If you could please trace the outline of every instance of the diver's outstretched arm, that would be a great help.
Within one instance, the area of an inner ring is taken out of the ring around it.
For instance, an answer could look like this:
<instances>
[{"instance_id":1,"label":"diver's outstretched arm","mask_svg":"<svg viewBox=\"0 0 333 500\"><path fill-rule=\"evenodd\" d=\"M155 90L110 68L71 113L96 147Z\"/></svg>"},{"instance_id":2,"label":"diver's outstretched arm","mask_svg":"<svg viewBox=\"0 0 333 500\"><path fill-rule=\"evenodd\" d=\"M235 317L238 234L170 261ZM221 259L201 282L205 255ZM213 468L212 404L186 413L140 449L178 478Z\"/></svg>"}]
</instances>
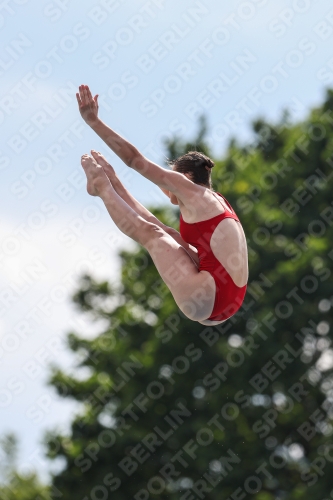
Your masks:
<instances>
[{"instance_id":1,"label":"diver's outstretched arm","mask_svg":"<svg viewBox=\"0 0 333 500\"><path fill-rule=\"evenodd\" d=\"M97 134L121 159L126 165L130 166L134 160L139 154L139 151L130 143L105 124L98 116L98 94L93 97L88 86L86 85L80 85L79 91L76 95L79 107L80 114L84 120Z\"/></svg>"},{"instance_id":2,"label":"diver's outstretched arm","mask_svg":"<svg viewBox=\"0 0 333 500\"><path fill-rule=\"evenodd\" d=\"M165 169L144 157L133 145L110 128L98 118L98 95L93 97L87 85L80 85L79 91L76 95L81 115L86 122L113 151L121 158L124 163L138 172L161 188L175 194L185 205L193 203L195 197L202 198L204 188L195 184L185 176L175 171Z\"/></svg>"}]
</instances>

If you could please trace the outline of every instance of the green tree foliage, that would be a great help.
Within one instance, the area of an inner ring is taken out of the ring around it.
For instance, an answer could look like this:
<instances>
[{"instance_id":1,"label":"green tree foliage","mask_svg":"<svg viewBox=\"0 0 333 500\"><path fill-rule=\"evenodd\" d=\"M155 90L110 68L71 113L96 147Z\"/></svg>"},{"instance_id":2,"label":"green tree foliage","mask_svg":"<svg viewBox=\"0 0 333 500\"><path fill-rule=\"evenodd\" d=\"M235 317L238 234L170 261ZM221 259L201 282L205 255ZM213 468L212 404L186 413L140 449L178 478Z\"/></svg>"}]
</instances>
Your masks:
<instances>
[{"instance_id":1,"label":"green tree foliage","mask_svg":"<svg viewBox=\"0 0 333 500\"><path fill-rule=\"evenodd\" d=\"M73 398L85 407L73 421L69 435L47 435L49 457L64 459L64 469L54 477L53 484L64 500L128 499L214 500L251 498L255 500L332 498L333 482L332 470L333 456L332 434L333 400L332 351L331 347L333 231L332 183L333 173L333 93L329 90L322 106L312 110L303 122L290 124L286 113L280 123L273 125L260 118L253 125L254 137L252 145L242 146L232 139L224 159L215 158L214 187L225 195L238 214L248 239L250 279L244 305L235 316L217 327L206 327L190 321L181 314L159 276L149 256L143 249L121 253L122 265L121 286L117 289L107 282L98 283L88 276L83 278L74 300L79 309L94 321L104 321L103 332L92 340L73 332L68 335L68 345L78 358L78 375L73 377L59 370L53 372L51 384L64 398ZM208 153L205 124L202 120L200 132L191 146L178 138L168 144L169 158L181 154L194 146ZM154 213L165 222L178 227L175 214L158 208Z\"/></svg>"},{"instance_id":2,"label":"green tree foliage","mask_svg":"<svg viewBox=\"0 0 333 500\"><path fill-rule=\"evenodd\" d=\"M1 476L0 493L0 500L50 500L49 489L47 486L42 484L35 473L24 474L20 473L16 470L17 440L13 434L4 435L0 440L0 447L1 451L0 460L0 472Z\"/></svg>"}]
</instances>

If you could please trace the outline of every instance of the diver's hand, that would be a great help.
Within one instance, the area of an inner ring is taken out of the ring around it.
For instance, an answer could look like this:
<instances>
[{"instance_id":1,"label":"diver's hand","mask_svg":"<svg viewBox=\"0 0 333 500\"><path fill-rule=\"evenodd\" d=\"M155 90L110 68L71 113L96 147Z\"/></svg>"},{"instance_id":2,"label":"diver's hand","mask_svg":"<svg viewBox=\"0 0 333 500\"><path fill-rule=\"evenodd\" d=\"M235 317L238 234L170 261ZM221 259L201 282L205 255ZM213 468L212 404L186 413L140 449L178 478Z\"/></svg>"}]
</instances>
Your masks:
<instances>
[{"instance_id":1,"label":"diver's hand","mask_svg":"<svg viewBox=\"0 0 333 500\"><path fill-rule=\"evenodd\" d=\"M98 94L93 98L88 85L80 85L79 89L79 93L76 93L80 113L85 122L90 126L92 126L97 123L98 119Z\"/></svg>"}]
</instances>

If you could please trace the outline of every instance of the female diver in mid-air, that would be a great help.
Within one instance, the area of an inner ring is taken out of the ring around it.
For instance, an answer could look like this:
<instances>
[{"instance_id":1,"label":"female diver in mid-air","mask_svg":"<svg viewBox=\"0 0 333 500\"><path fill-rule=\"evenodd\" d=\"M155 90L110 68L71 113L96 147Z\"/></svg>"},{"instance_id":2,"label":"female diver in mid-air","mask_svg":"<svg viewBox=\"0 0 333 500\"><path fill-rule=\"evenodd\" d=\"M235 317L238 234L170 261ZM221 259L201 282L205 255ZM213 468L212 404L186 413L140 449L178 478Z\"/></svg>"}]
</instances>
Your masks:
<instances>
[{"instance_id":1,"label":"female diver in mid-air","mask_svg":"<svg viewBox=\"0 0 333 500\"><path fill-rule=\"evenodd\" d=\"M180 232L163 224L131 195L121 183L113 168L99 152L92 150L91 155L85 154L81 157L81 163L87 177L87 190L89 194L101 198L114 222L121 231L147 249L160 275L170 290L180 310L190 319L205 325L217 325L234 315L241 306L246 292L248 277L248 259L246 239L241 223L228 201L220 194L213 191L211 187L211 169L214 165L211 159L199 152L189 152L172 162L172 170L167 170L148 160L132 145L102 122L98 117L98 96L92 97L88 86L81 85L76 95L81 115L85 121L99 136L121 159L126 165L132 168L157 185L169 197L171 202L180 207Z\"/></svg>"}]
</instances>

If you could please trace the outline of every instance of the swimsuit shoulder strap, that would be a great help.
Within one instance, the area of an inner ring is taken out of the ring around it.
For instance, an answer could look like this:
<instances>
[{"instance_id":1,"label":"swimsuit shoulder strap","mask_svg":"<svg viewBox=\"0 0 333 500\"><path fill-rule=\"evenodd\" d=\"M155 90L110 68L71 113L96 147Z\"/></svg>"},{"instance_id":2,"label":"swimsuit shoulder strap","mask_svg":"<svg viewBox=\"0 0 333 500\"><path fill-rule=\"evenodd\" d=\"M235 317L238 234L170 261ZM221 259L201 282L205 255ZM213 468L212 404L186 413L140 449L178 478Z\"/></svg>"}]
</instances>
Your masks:
<instances>
[{"instance_id":1,"label":"swimsuit shoulder strap","mask_svg":"<svg viewBox=\"0 0 333 500\"><path fill-rule=\"evenodd\" d=\"M233 209L228 201L221 193L217 192L212 192L215 194L220 195L218 196L222 197L226 204L230 212L235 215L235 213ZM221 202L221 200L219 200L221 204L224 207L222 208L226 208L224 206Z\"/></svg>"},{"instance_id":2,"label":"swimsuit shoulder strap","mask_svg":"<svg viewBox=\"0 0 333 500\"><path fill-rule=\"evenodd\" d=\"M229 217L234 219L237 221L239 221L239 219L236 213L232 207L231 206L227 199L220 193L218 192L214 192L218 195L223 198L223 199L227 206L230 213L228 214L226 214L226 218ZM220 200L219 200L222 206L224 206L223 205Z\"/></svg>"}]
</instances>

